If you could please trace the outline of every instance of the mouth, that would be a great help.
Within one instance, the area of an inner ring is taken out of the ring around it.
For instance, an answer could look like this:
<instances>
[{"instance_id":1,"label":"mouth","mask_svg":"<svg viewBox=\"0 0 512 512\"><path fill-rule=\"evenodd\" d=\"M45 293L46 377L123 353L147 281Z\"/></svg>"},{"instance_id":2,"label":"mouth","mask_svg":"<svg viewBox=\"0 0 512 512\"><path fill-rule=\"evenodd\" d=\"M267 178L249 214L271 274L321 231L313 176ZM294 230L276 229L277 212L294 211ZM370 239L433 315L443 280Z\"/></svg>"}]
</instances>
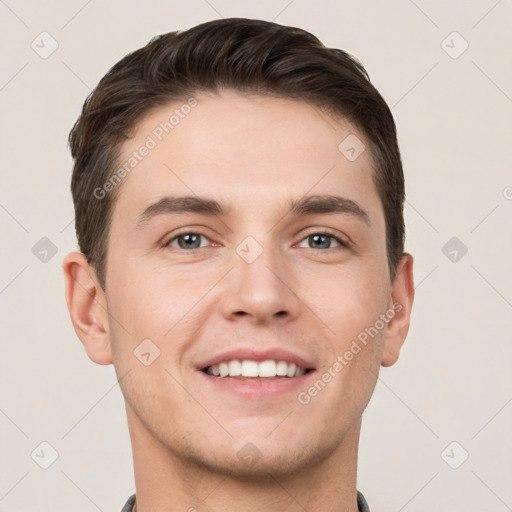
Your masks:
<instances>
[{"instance_id":1,"label":"mouth","mask_svg":"<svg viewBox=\"0 0 512 512\"><path fill-rule=\"evenodd\" d=\"M201 371L213 377L224 378L229 377L239 379L263 380L274 379L291 379L300 377L313 371L313 369L299 366L293 362L282 360L275 360L271 359L260 361L246 359L242 360L236 359L232 359L205 367Z\"/></svg>"},{"instance_id":2,"label":"mouth","mask_svg":"<svg viewBox=\"0 0 512 512\"><path fill-rule=\"evenodd\" d=\"M293 351L276 346L267 348L243 347L235 348L225 351L199 363L196 367L197 373L205 386L205 390L209 390L214 393L221 392L223 401L232 395L244 400L250 398L264 401L280 397L284 400L290 399L315 376L316 370L313 364L313 359L306 358Z\"/></svg>"}]
</instances>

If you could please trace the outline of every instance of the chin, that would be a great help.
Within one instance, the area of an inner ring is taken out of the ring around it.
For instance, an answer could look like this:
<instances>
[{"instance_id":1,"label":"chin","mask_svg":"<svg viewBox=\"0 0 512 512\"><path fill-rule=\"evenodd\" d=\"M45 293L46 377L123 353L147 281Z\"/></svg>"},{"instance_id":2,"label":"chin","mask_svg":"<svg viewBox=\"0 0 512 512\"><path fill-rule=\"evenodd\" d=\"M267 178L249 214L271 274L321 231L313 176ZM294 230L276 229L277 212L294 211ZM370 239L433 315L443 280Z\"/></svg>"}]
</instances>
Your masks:
<instances>
[{"instance_id":1,"label":"chin","mask_svg":"<svg viewBox=\"0 0 512 512\"><path fill-rule=\"evenodd\" d=\"M304 468L308 466L308 457L298 453L293 454L287 453L273 455L267 454L256 455L251 462L241 459L236 456L214 458L208 457L209 460L202 460L203 465L215 473L242 480L255 481L272 481L278 477L292 476L301 472Z\"/></svg>"},{"instance_id":2,"label":"chin","mask_svg":"<svg viewBox=\"0 0 512 512\"><path fill-rule=\"evenodd\" d=\"M318 444L319 439L312 440L308 443L300 442L284 443L282 439L278 441L252 436L252 440L238 438L222 444L212 442L209 447L196 445L194 449L187 449L187 457L190 462L218 474L242 480L259 481L274 481L278 477L289 477L300 473L328 457L332 452L334 447L330 445Z\"/></svg>"}]
</instances>

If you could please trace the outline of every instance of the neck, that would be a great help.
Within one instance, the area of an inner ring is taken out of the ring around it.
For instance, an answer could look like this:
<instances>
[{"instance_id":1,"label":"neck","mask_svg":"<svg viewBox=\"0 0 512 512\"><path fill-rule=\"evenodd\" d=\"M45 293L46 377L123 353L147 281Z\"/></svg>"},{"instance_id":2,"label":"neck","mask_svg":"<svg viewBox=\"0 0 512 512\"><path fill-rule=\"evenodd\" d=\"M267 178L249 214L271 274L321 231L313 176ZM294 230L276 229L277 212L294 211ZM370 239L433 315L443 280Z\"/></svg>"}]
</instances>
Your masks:
<instances>
[{"instance_id":1,"label":"neck","mask_svg":"<svg viewBox=\"0 0 512 512\"><path fill-rule=\"evenodd\" d=\"M251 478L238 476L233 472L228 476L214 472L207 468L176 456L151 435L131 409L127 407L128 422L133 452L137 512L199 512L205 510L212 512L251 512L264 510L270 512L299 512L319 510L326 512L358 512L356 485L357 457L361 418L352 426L336 449L328 457L292 474L274 476L268 472L266 477Z\"/></svg>"}]
</instances>

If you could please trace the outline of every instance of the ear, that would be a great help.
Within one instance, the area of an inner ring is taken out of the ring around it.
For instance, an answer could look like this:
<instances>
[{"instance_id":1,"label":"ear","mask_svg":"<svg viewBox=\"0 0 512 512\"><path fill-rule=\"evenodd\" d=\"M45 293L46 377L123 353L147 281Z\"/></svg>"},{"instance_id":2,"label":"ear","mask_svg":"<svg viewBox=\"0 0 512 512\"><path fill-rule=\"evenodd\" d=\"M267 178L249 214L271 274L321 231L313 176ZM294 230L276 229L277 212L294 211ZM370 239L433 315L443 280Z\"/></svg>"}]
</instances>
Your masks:
<instances>
[{"instance_id":1,"label":"ear","mask_svg":"<svg viewBox=\"0 0 512 512\"><path fill-rule=\"evenodd\" d=\"M394 311L394 315L388 323L385 333L382 361L382 366L387 367L395 364L398 359L400 350L404 342L409 329L410 317L414 296L413 267L413 258L409 253L404 253L398 264L395 278L392 284L390 304L388 307Z\"/></svg>"},{"instance_id":2,"label":"ear","mask_svg":"<svg viewBox=\"0 0 512 512\"><path fill-rule=\"evenodd\" d=\"M104 365L113 363L109 334L108 313L106 297L98 281L95 270L88 262L84 254L80 252L72 252L67 255L63 262L63 269L65 281L65 293L68 310L76 333L83 344L88 357L95 363Z\"/></svg>"}]
</instances>

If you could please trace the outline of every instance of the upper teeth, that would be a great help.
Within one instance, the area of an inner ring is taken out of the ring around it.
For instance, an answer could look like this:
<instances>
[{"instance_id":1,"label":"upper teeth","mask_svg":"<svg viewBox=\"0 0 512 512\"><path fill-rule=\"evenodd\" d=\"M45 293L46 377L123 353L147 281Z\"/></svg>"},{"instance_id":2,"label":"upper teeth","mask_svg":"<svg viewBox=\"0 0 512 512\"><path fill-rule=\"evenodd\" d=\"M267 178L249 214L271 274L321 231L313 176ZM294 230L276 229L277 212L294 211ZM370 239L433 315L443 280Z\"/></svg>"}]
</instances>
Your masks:
<instances>
[{"instance_id":1,"label":"upper teeth","mask_svg":"<svg viewBox=\"0 0 512 512\"><path fill-rule=\"evenodd\" d=\"M207 368L207 374L222 377L228 376L233 377L237 376L248 377L273 377L280 376L297 377L302 375L306 372L305 368L298 367L295 363L289 363L285 361L268 360L260 362L249 360L232 360L227 362L223 362L219 364L213 365Z\"/></svg>"}]
</instances>

